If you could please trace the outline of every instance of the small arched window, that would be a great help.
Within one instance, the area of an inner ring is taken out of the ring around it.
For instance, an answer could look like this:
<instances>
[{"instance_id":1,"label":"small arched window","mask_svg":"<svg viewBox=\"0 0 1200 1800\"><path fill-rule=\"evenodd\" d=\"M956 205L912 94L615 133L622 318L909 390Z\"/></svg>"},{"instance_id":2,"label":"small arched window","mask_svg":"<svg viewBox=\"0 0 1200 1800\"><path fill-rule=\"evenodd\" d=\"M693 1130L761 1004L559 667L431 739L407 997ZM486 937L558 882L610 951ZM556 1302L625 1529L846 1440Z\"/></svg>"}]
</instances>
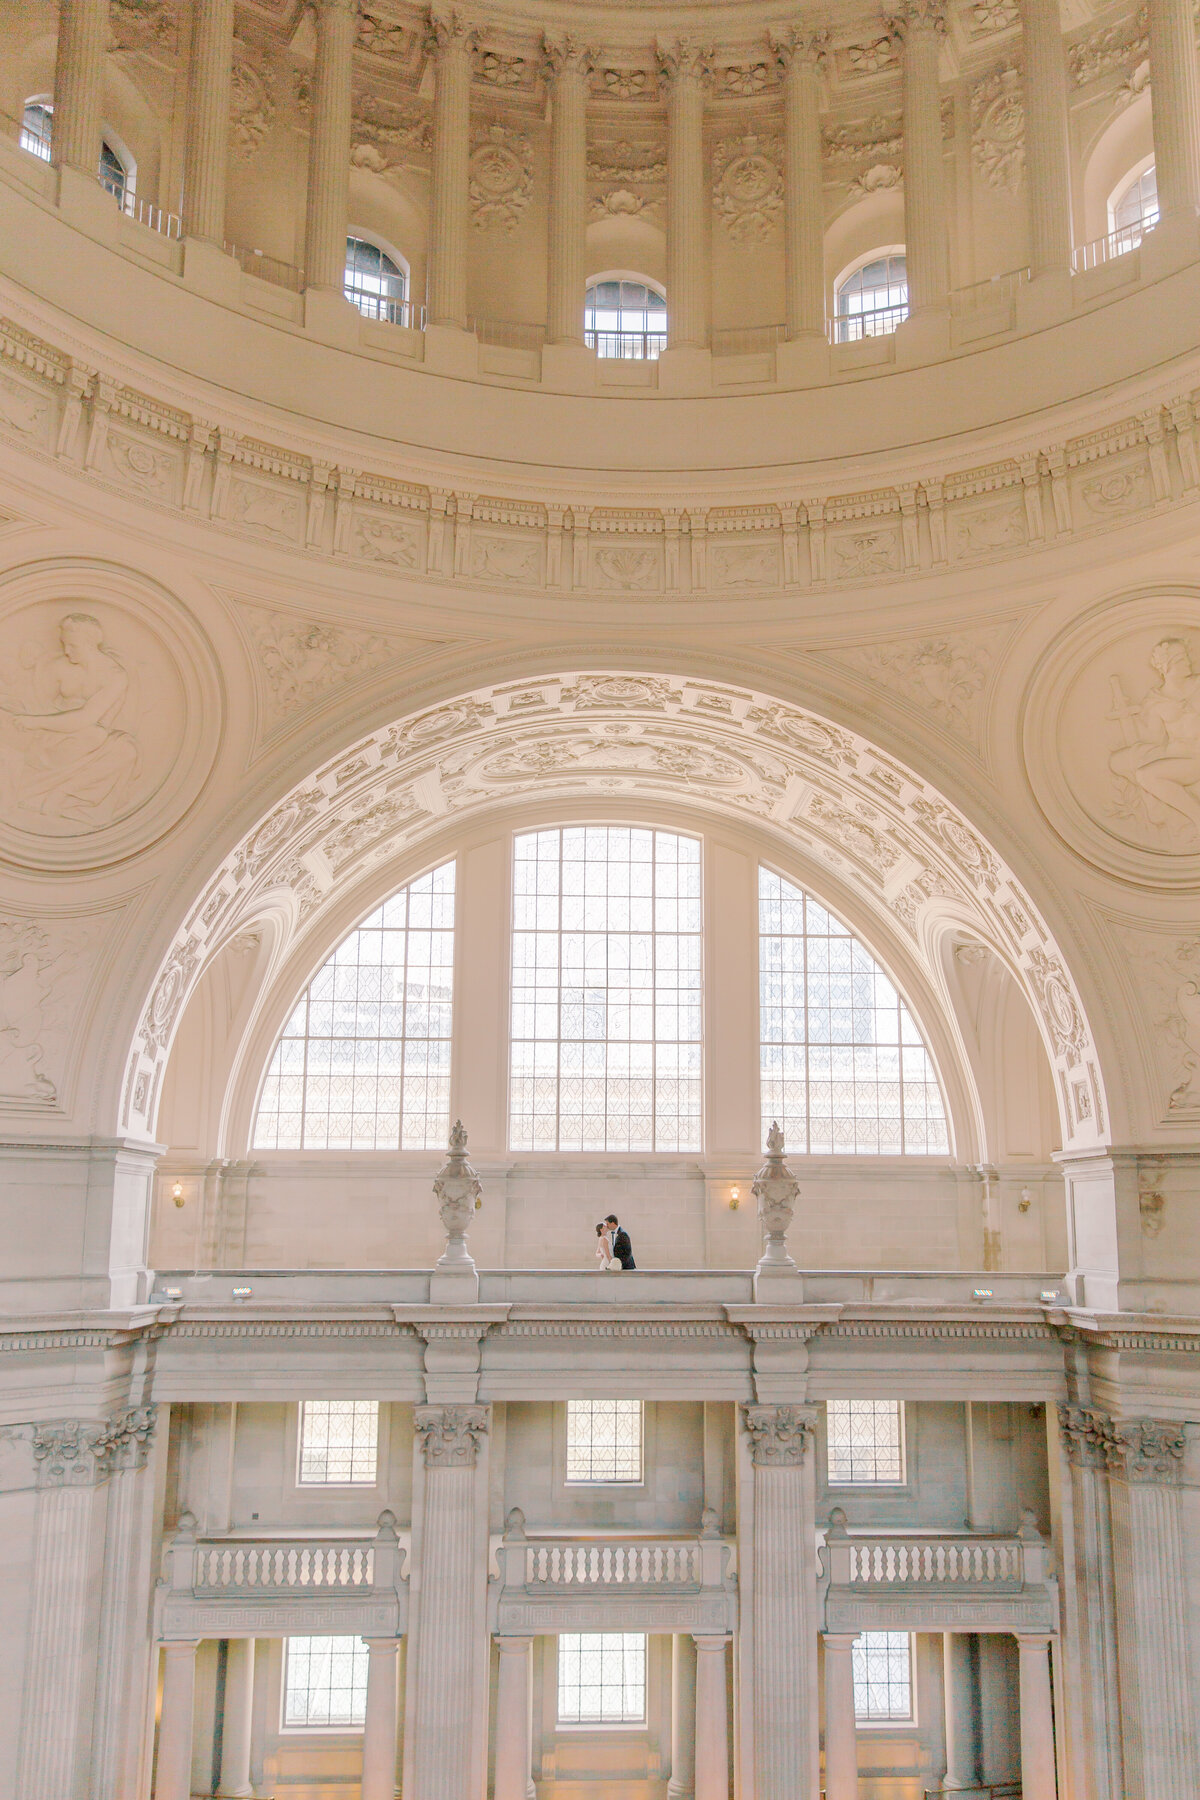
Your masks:
<instances>
[{"instance_id":1,"label":"small arched window","mask_svg":"<svg viewBox=\"0 0 1200 1800\"><path fill-rule=\"evenodd\" d=\"M52 106L48 101L32 100L25 105L19 141L21 148L48 162L51 157L51 140Z\"/></svg>"},{"instance_id":2,"label":"small arched window","mask_svg":"<svg viewBox=\"0 0 1200 1800\"><path fill-rule=\"evenodd\" d=\"M659 286L640 276L611 275L597 278L587 286L585 298L585 344L596 349L599 357L639 360L656 359L666 344L667 318L665 294Z\"/></svg>"},{"instance_id":3,"label":"small arched window","mask_svg":"<svg viewBox=\"0 0 1200 1800\"><path fill-rule=\"evenodd\" d=\"M49 98L30 99L25 105L19 139L20 147L46 161L52 160L52 140L53 102ZM116 200L123 210L127 210L133 195L134 182L132 165L129 159L118 152L106 136L102 141L97 173L100 183Z\"/></svg>"},{"instance_id":4,"label":"small arched window","mask_svg":"<svg viewBox=\"0 0 1200 1800\"><path fill-rule=\"evenodd\" d=\"M349 236L347 240L344 289L345 295L366 317L394 324L405 323L404 312L407 295L407 273L391 255L376 243L358 236Z\"/></svg>"},{"instance_id":5,"label":"small arched window","mask_svg":"<svg viewBox=\"0 0 1200 1800\"><path fill-rule=\"evenodd\" d=\"M1159 210L1155 164L1151 162L1142 171L1125 182L1110 205L1111 231L1129 241L1122 246L1133 249L1141 240L1142 235L1158 223Z\"/></svg>"},{"instance_id":6,"label":"small arched window","mask_svg":"<svg viewBox=\"0 0 1200 1800\"><path fill-rule=\"evenodd\" d=\"M903 248L873 252L845 273L835 285L835 342L849 342L893 332L908 315L908 294L905 252Z\"/></svg>"},{"instance_id":7,"label":"small arched window","mask_svg":"<svg viewBox=\"0 0 1200 1800\"><path fill-rule=\"evenodd\" d=\"M99 177L101 184L117 201L119 205L124 206L129 189L127 170L122 160L106 140L102 144L99 168Z\"/></svg>"}]
</instances>

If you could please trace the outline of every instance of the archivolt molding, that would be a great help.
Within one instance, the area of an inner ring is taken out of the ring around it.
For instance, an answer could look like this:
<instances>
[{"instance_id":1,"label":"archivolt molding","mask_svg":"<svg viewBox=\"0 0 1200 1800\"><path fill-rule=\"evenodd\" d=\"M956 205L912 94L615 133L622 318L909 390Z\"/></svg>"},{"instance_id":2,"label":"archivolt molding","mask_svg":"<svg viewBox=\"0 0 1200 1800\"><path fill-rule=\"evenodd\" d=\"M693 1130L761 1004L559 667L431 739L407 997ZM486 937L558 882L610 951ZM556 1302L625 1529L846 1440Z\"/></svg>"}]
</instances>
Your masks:
<instances>
[{"instance_id":1,"label":"archivolt molding","mask_svg":"<svg viewBox=\"0 0 1200 1800\"><path fill-rule=\"evenodd\" d=\"M996 852L942 795L854 733L796 706L745 689L660 675L587 672L487 687L380 729L296 785L244 836L214 873L175 936L151 987L128 1060L121 1102L121 1129L136 1133L153 1131L166 1057L187 1001L207 963L239 930L269 909L288 920L275 965L318 912L365 874L441 833L450 820L494 812L498 803L603 801L693 807L757 822L830 870L878 914L901 927L930 968L936 968L935 940L947 919L977 934L1012 968L1035 1012L1058 1080L1065 1140L1081 1146L1104 1136L1108 1126L1099 1061L1078 992L1046 925Z\"/></svg>"}]
</instances>

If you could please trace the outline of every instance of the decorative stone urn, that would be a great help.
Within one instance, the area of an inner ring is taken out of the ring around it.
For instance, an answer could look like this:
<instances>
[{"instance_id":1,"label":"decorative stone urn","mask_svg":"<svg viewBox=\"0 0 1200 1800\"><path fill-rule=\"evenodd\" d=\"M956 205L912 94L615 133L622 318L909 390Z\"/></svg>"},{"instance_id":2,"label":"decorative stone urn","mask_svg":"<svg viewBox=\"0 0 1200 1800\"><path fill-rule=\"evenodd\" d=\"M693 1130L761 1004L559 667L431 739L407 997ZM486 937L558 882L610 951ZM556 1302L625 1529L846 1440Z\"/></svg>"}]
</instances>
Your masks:
<instances>
[{"instance_id":1,"label":"decorative stone urn","mask_svg":"<svg viewBox=\"0 0 1200 1800\"><path fill-rule=\"evenodd\" d=\"M777 1122L773 1122L767 1137L767 1156L752 1186L764 1235L764 1248L755 1273L755 1297L760 1299L760 1288L766 1287L782 1296L782 1290L801 1287L801 1279L796 1265L787 1248L786 1235L792 1221L799 1194L799 1185L784 1160L784 1136Z\"/></svg>"},{"instance_id":2,"label":"decorative stone urn","mask_svg":"<svg viewBox=\"0 0 1200 1800\"><path fill-rule=\"evenodd\" d=\"M467 1248L466 1233L475 1213L482 1205L482 1186L466 1155L467 1134L460 1120L456 1120L450 1134L447 1159L435 1178L433 1188L447 1236L446 1246L434 1269L431 1285L431 1300L457 1300L478 1298L478 1276L476 1266Z\"/></svg>"}]
</instances>

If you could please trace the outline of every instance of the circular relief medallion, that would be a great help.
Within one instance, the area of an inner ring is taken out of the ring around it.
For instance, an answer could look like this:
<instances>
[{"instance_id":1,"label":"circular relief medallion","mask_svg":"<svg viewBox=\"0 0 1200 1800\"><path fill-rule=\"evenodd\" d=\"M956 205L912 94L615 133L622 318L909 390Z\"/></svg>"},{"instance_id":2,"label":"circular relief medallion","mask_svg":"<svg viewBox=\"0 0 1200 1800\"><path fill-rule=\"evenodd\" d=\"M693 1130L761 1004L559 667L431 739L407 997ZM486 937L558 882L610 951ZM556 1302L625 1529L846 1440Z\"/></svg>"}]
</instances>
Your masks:
<instances>
[{"instance_id":1,"label":"circular relief medallion","mask_svg":"<svg viewBox=\"0 0 1200 1800\"><path fill-rule=\"evenodd\" d=\"M210 656L167 594L143 579L108 567L64 562L17 571L0 590L0 848L14 860L35 868L97 867L132 854L161 834L195 797L211 765L219 733L219 692Z\"/></svg>"},{"instance_id":2,"label":"circular relief medallion","mask_svg":"<svg viewBox=\"0 0 1200 1800\"><path fill-rule=\"evenodd\" d=\"M1120 876L1161 884L1193 885L1200 877L1200 600L1178 596L1150 596L1116 606L1054 654L1033 689L1025 727L1025 755L1030 782L1050 822L1072 848Z\"/></svg>"}]
</instances>

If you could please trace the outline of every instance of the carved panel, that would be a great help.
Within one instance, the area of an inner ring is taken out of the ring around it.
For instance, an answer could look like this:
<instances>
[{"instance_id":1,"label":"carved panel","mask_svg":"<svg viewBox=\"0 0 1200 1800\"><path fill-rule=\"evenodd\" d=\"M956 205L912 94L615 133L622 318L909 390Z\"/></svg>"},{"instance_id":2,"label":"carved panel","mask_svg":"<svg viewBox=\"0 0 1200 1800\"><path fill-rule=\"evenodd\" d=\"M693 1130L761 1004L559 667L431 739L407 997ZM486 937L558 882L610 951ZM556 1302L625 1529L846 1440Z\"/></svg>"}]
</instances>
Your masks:
<instances>
[{"instance_id":1,"label":"carved panel","mask_svg":"<svg viewBox=\"0 0 1200 1800\"><path fill-rule=\"evenodd\" d=\"M783 178L780 162L782 151L777 139L752 134L718 141L713 149L713 207L734 241L762 241L770 237L779 225L783 206Z\"/></svg>"},{"instance_id":2,"label":"carved panel","mask_svg":"<svg viewBox=\"0 0 1200 1800\"><path fill-rule=\"evenodd\" d=\"M529 138L499 123L492 123L479 136L468 163L469 194L472 217L477 229L511 234L529 204L533 189L532 151Z\"/></svg>"},{"instance_id":3,"label":"carved panel","mask_svg":"<svg viewBox=\"0 0 1200 1800\"><path fill-rule=\"evenodd\" d=\"M1010 63L995 70L974 87L971 98L973 163L986 184L1001 192L1014 193L1020 185L1025 159L1025 123L1020 71Z\"/></svg>"}]
</instances>

